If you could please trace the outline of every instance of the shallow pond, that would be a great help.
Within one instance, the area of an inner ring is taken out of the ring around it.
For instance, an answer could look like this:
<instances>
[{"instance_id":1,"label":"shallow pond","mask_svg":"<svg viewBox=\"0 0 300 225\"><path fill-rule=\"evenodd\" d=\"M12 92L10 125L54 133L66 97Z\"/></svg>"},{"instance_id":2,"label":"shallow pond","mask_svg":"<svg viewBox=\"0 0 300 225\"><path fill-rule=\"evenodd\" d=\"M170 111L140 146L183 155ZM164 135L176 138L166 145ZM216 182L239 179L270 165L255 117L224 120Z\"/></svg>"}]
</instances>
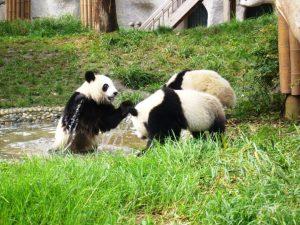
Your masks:
<instances>
[{"instance_id":1,"label":"shallow pond","mask_svg":"<svg viewBox=\"0 0 300 225\"><path fill-rule=\"evenodd\" d=\"M7 127L0 127L0 159L19 159L26 156L49 156L48 150L51 149L54 139L56 124L41 124L35 125L23 124ZM125 154L129 154L141 149L146 145L144 141L142 141L135 136L130 128L130 125L128 121L123 121L119 127L109 132L105 133L99 135L98 140L99 145L98 152L113 152L120 151Z\"/></svg>"}]
</instances>

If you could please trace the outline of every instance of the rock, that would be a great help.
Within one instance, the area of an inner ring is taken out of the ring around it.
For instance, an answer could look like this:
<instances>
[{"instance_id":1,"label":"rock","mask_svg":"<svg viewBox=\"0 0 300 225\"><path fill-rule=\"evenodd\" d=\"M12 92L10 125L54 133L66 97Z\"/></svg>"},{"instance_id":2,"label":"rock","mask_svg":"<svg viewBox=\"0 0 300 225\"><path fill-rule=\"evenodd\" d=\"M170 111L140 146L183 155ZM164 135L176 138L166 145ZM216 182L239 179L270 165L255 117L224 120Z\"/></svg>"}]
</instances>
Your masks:
<instances>
[{"instance_id":1,"label":"rock","mask_svg":"<svg viewBox=\"0 0 300 225\"><path fill-rule=\"evenodd\" d=\"M51 121L53 122L58 120L59 119L64 108L59 106L55 107L43 107L37 106L39 107L21 108L0 109L0 124L6 125L15 123L28 122L39 123L43 121Z\"/></svg>"}]
</instances>

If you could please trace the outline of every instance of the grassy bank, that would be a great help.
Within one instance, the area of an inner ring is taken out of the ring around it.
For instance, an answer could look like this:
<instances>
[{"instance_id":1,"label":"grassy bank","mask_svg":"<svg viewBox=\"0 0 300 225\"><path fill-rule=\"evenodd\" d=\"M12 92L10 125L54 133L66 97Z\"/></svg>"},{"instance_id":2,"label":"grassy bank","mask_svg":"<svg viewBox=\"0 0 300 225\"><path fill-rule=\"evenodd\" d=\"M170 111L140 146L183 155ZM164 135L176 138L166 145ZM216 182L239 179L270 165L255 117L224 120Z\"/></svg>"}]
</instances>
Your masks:
<instances>
[{"instance_id":1,"label":"grassy bank","mask_svg":"<svg viewBox=\"0 0 300 225\"><path fill-rule=\"evenodd\" d=\"M141 92L153 91L159 87L175 72L185 69L213 69L219 72L232 83L238 98L237 108L232 112L233 119L229 121L226 135L220 142L189 140L163 145L157 144L143 157L102 154L81 156L74 155L29 159L19 162L0 162L0 224L173 224L300 224L300 163L299 156L300 130L298 126L277 119L280 106L280 97L276 90L278 86L278 68L276 18L272 15L253 20L231 23L209 28L197 28L178 32L162 29L155 32L129 31L121 30L115 33L99 35L83 28L78 21L70 16L56 20L50 19L36 20L32 23L17 21L12 23L0 22L0 108L40 105L64 105L75 88L82 83L85 70L95 69L111 75L113 79L121 80L126 86L136 91L120 95L119 100L130 98L136 102L142 98ZM262 114L268 114L270 118L265 118Z\"/></svg>"},{"instance_id":2,"label":"grassy bank","mask_svg":"<svg viewBox=\"0 0 300 225\"><path fill-rule=\"evenodd\" d=\"M115 33L99 35L83 29L77 21L68 17L57 20L39 20L31 24L19 21L14 23L0 22L0 81L1 87L0 100L0 107L9 107L39 105L63 105L77 86L81 84L84 71L88 69L94 69L111 74L114 79L119 79L130 88L136 89L134 96L128 94L124 97L140 100L139 90L152 91L159 87L175 72L185 69L199 69L203 68L216 70L231 82L237 93L238 99L238 106L234 112L237 117L246 117L279 110L279 96L274 91L278 84L277 34L275 16L271 15L255 20L250 20L242 23L236 22L208 28L197 28L179 32L162 29L155 32L129 31L121 30Z\"/></svg>"},{"instance_id":3,"label":"grassy bank","mask_svg":"<svg viewBox=\"0 0 300 225\"><path fill-rule=\"evenodd\" d=\"M192 140L178 143L169 143L164 146L157 146L145 156L141 158L106 155L93 155L82 157L71 156L67 157L55 157L50 160L42 159L27 160L22 163L0 163L0 224L147 224L291 224L295 225L300 223L299 198L300 200L299 140L300 130L294 126L274 121L270 126L269 121L258 123L243 123L229 128L227 136L222 143L205 142Z\"/></svg>"}]
</instances>

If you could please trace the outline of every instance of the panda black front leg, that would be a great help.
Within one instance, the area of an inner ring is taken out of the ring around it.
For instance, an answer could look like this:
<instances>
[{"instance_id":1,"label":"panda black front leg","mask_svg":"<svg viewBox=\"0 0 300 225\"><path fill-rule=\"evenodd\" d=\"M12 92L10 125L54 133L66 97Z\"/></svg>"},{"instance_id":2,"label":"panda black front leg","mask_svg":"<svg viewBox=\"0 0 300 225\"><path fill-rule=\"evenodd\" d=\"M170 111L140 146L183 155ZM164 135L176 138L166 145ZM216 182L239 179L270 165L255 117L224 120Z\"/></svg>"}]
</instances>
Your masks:
<instances>
[{"instance_id":1,"label":"panda black front leg","mask_svg":"<svg viewBox=\"0 0 300 225\"><path fill-rule=\"evenodd\" d=\"M139 157L143 156L151 147L153 143L153 138L149 138L147 142L147 144L145 148L139 152L138 152L136 156Z\"/></svg>"},{"instance_id":2,"label":"panda black front leg","mask_svg":"<svg viewBox=\"0 0 300 225\"><path fill-rule=\"evenodd\" d=\"M175 141L179 140L180 136L181 129L179 127L178 129L170 130L171 131L166 131L162 133L158 134L150 134L150 136L147 142L146 148L141 151L137 154L138 157L143 156L148 149L151 148L154 139L156 140L162 145L164 144L167 138L169 138L173 141Z\"/></svg>"},{"instance_id":3,"label":"panda black front leg","mask_svg":"<svg viewBox=\"0 0 300 225\"><path fill-rule=\"evenodd\" d=\"M121 103L120 107L116 109L112 106L110 108L106 113L103 113L103 119L102 119L105 126L104 126L99 129L103 132L108 131L117 127L125 117L129 114L130 108L134 107L133 106L133 103L130 101L126 101Z\"/></svg>"},{"instance_id":4,"label":"panda black front leg","mask_svg":"<svg viewBox=\"0 0 300 225\"><path fill-rule=\"evenodd\" d=\"M128 101L125 101L121 103L119 109L120 107L121 112L124 117L124 118L128 115L130 111L133 107L133 103L131 101L127 100Z\"/></svg>"},{"instance_id":5,"label":"panda black front leg","mask_svg":"<svg viewBox=\"0 0 300 225\"><path fill-rule=\"evenodd\" d=\"M206 140L207 139L207 135L206 137L205 132L199 131L194 131L196 132L192 132L193 139L194 138L198 139L202 139Z\"/></svg>"}]
</instances>

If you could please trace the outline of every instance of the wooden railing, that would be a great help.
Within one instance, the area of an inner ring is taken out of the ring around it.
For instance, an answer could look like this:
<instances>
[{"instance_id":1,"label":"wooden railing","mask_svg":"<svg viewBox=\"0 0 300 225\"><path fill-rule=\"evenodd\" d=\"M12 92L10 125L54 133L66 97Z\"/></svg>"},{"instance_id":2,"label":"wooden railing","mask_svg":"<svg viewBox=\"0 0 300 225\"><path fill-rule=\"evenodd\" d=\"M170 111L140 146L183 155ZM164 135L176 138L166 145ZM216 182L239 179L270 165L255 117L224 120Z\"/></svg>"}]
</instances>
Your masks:
<instances>
[{"instance_id":1,"label":"wooden railing","mask_svg":"<svg viewBox=\"0 0 300 225\"><path fill-rule=\"evenodd\" d=\"M169 18L185 1L189 1L187 0L166 0L143 24L142 22L141 29L146 29L153 30L160 26L166 26Z\"/></svg>"}]
</instances>

